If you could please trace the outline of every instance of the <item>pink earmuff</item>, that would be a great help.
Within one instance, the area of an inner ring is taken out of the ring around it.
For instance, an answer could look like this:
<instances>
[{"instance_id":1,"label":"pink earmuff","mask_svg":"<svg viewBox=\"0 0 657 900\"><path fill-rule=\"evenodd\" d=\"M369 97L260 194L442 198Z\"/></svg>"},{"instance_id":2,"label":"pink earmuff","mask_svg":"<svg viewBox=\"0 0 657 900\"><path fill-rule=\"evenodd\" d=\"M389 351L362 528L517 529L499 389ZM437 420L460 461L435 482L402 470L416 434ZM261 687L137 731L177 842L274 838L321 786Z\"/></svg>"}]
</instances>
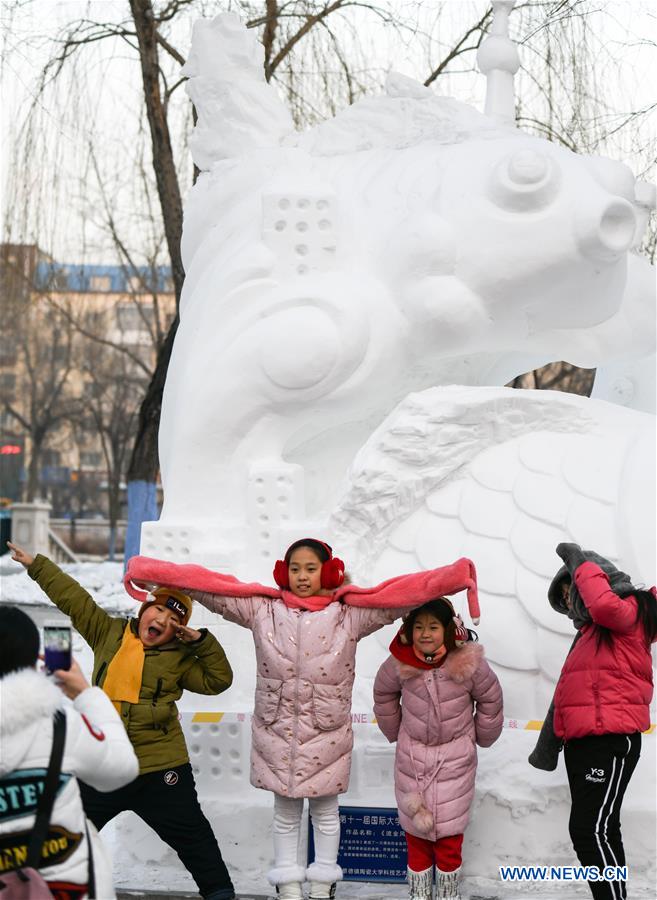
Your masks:
<instances>
[{"instance_id":1,"label":"pink earmuff","mask_svg":"<svg viewBox=\"0 0 657 900\"><path fill-rule=\"evenodd\" d=\"M321 574L321 588L330 590L339 587L344 581L345 564L342 560L333 556L331 547L324 542L314 538L303 539L308 540L322 546L329 555L329 559L322 563ZM285 553L285 559L276 561L273 572L273 576L276 583L281 589L289 589L289 565L287 559L290 549ZM293 547L301 542L296 541L290 546Z\"/></svg>"}]
</instances>

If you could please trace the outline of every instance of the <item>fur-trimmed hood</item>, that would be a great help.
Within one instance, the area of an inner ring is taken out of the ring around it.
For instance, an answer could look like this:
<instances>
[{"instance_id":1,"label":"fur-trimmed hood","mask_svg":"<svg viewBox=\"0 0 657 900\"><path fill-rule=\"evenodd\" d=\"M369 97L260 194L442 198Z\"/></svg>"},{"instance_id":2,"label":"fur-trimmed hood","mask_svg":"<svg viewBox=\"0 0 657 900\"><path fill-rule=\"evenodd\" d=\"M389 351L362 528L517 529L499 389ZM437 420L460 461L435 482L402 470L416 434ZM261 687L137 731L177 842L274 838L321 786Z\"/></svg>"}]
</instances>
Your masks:
<instances>
[{"instance_id":1,"label":"fur-trimmed hood","mask_svg":"<svg viewBox=\"0 0 657 900\"><path fill-rule=\"evenodd\" d=\"M469 642L462 647L453 649L448 653L440 667L445 674L455 682L460 684L474 675L484 655L484 648L480 643ZM431 670L424 667L420 668L403 662L393 657L399 672L401 682L420 676Z\"/></svg>"},{"instance_id":2,"label":"fur-trimmed hood","mask_svg":"<svg viewBox=\"0 0 657 900\"><path fill-rule=\"evenodd\" d=\"M0 776L15 769L30 748L35 729L43 720L51 719L55 711L63 705L63 696L61 692L46 675L31 668L27 668L8 674L0 680Z\"/></svg>"}]
</instances>

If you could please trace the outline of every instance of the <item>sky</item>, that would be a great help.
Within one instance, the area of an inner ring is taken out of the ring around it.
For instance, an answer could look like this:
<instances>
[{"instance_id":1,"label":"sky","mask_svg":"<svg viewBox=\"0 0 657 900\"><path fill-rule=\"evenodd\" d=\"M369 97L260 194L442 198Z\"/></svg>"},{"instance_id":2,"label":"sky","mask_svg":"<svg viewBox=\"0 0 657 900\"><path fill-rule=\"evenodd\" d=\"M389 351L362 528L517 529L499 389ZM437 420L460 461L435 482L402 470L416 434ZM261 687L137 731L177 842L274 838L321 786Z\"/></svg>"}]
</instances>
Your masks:
<instances>
[{"instance_id":1,"label":"sky","mask_svg":"<svg viewBox=\"0 0 657 900\"><path fill-rule=\"evenodd\" d=\"M2 176L4 239L11 224L11 235L29 234L63 261L114 261L115 252L106 227L109 214L120 224L141 263L150 255L162 254L160 229L154 225L132 163L140 147L148 157L149 139L141 114L140 69L133 50L120 38L97 42L74 56L59 79L37 97L38 76L56 48L55 39L66 24L84 19L120 23L128 14L127 0L24 0L18 4L6 1L0 5L3 46L0 70L2 111L1 126ZM488 7L486 2L455 0L448 2L439 20L435 4L410 0L391 0L378 5L409 25L398 30L356 10L349 13L360 46L354 51L367 61L367 72L360 73L367 85L379 85L389 68L423 81L436 63L462 33L466 23L476 21ZM591 20L601 52L596 55L595 76L609 97L610 107L619 110L647 108L655 102L657 28L653 3L642 0L604 2L604 13ZM483 109L485 78L456 63L451 74L438 79L433 89ZM184 191L191 185L192 167L186 144L191 110L181 87L172 96L174 142ZM638 144L619 132L605 150L616 158L625 159L639 175L646 169L650 143L655 144L655 118L646 120ZM172 43L186 55L195 14L186 16L171 34ZM529 41L519 44L521 59L529 60L537 35L519 31L512 15L516 36ZM517 91L529 96L536 90L522 71L516 77ZM212 13L218 8L237 4L198 0L193 9ZM30 159L15 150L30 132ZM28 212L17 214L16 196L29 197ZM166 62L171 83L178 79L177 66ZM344 41L348 54L355 39L345 30ZM31 107L36 103L38 115L28 118ZM149 201L156 210L158 201L153 193Z\"/></svg>"}]
</instances>

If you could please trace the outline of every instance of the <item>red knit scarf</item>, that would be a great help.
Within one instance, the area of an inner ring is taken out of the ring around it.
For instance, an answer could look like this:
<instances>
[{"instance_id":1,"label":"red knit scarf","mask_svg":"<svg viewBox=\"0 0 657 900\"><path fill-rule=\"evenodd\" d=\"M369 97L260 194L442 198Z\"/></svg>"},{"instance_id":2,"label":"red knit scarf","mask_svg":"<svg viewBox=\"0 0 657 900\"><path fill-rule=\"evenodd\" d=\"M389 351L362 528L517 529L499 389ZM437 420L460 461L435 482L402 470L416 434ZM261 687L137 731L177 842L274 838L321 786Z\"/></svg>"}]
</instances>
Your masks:
<instances>
[{"instance_id":1,"label":"red knit scarf","mask_svg":"<svg viewBox=\"0 0 657 900\"><path fill-rule=\"evenodd\" d=\"M448 652L444 645L437 651L433 662L428 662L418 656L415 651L412 645L402 642L401 638L402 630L400 630L389 645L389 649L392 655L399 661L403 663L417 668L426 669L431 669L440 667L446 659Z\"/></svg>"}]
</instances>

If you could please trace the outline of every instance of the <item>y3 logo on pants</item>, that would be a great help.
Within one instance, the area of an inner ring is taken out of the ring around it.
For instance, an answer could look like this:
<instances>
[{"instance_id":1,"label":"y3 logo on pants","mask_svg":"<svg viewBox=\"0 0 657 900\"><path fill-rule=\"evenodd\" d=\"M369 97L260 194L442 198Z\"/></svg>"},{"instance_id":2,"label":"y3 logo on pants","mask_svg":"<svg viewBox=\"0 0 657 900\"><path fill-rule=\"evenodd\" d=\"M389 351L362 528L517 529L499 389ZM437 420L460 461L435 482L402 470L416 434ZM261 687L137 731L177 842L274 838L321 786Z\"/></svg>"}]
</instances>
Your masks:
<instances>
[{"instance_id":1,"label":"y3 logo on pants","mask_svg":"<svg viewBox=\"0 0 657 900\"><path fill-rule=\"evenodd\" d=\"M592 767L590 772L585 776L585 780L598 783L603 783L605 780L605 774L604 769L601 769Z\"/></svg>"}]
</instances>

